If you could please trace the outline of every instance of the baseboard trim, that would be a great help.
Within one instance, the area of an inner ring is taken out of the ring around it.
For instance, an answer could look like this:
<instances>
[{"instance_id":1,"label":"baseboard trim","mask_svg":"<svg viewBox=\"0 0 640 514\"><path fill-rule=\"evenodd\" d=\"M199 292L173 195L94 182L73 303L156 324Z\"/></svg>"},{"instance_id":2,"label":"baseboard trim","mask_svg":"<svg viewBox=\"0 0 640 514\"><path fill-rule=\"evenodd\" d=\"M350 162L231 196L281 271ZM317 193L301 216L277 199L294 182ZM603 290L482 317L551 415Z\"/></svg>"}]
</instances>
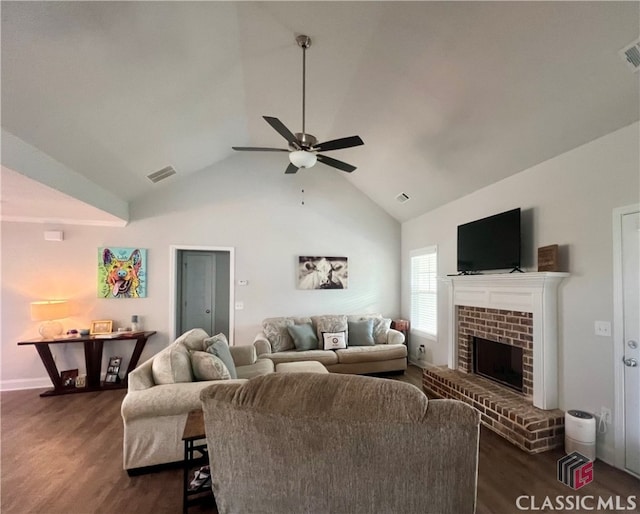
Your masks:
<instances>
[{"instance_id":1,"label":"baseboard trim","mask_svg":"<svg viewBox=\"0 0 640 514\"><path fill-rule=\"evenodd\" d=\"M41 377L43 378L25 379L16 379L0 381L0 391L4 392L7 391L34 389L51 388L52 386L51 380L47 377Z\"/></svg>"}]
</instances>

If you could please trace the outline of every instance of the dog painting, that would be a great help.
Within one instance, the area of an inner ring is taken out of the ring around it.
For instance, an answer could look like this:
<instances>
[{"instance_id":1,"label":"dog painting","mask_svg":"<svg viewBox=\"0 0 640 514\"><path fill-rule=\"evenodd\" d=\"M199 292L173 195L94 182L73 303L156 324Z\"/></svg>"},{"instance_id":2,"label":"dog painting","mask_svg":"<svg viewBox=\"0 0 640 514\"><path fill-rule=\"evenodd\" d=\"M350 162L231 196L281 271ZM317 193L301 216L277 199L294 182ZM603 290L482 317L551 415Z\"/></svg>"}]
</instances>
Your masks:
<instances>
[{"instance_id":1,"label":"dog painting","mask_svg":"<svg viewBox=\"0 0 640 514\"><path fill-rule=\"evenodd\" d=\"M99 247L98 264L98 296L102 298L141 298L146 297L146 250L137 248Z\"/></svg>"}]
</instances>

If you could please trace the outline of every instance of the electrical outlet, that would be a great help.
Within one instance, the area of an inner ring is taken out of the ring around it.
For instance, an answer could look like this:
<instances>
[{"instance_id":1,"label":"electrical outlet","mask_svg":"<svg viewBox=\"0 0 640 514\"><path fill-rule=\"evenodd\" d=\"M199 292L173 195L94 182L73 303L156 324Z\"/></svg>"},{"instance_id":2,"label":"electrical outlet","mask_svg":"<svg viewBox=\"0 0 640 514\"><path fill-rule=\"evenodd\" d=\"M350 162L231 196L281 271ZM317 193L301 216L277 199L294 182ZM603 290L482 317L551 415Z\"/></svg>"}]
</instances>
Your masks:
<instances>
[{"instance_id":1,"label":"electrical outlet","mask_svg":"<svg viewBox=\"0 0 640 514\"><path fill-rule=\"evenodd\" d=\"M607 321L595 321L595 325L594 327L596 335L606 337L611 337L611 323Z\"/></svg>"},{"instance_id":2,"label":"electrical outlet","mask_svg":"<svg viewBox=\"0 0 640 514\"><path fill-rule=\"evenodd\" d=\"M606 424L611 424L612 422L611 415L612 417L611 410L605 407L601 407L601 411L600 415L601 419L603 419Z\"/></svg>"}]
</instances>

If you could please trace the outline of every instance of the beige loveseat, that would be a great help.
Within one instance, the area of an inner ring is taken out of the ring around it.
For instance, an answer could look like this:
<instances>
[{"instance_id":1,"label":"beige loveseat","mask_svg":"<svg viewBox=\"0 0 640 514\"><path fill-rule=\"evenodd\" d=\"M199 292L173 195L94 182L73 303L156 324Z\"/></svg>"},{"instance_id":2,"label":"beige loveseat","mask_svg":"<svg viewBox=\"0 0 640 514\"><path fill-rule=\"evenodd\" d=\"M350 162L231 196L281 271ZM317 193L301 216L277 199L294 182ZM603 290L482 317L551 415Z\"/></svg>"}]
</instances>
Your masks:
<instances>
[{"instance_id":1,"label":"beige loveseat","mask_svg":"<svg viewBox=\"0 0 640 514\"><path fill-rule=\"evenodd\" d=\"M188 412L201 408L200 391L213 384L245 383L247 379L274 371L274 363L268 360L257 360L254 346L233 346L229 347L237 372L238 379L210 381L195 381L190 360L190 351L204 351L209 334L200 329L193 329L179 337L175 342L139 366L128 375L128 391L122 403L121 410L124 426L123 455L123 466L127 471L183 460L184 456L183 444L181 439Z\"/></svg>"},{"instance_id":2,"label":"beige loveseat","mask_svg":"<svg viewBox=\"0 0 640 514\"><path fill-rule=\"evenodd\" d=\"M286 317L268 318L262 321L263 330L255 336L254 343L259 361L270 360L275 364L300 361L317 361L324 365L328 371L336 373L361 374L402 371L407 369L407 350L402 332L390 329L391 320L377 314L364 314L362 315L329 315L306 317ZM313 349L300 351L290 333L289 327L311 324L311 329L316 335L321 349L322 333L346 331L347 348L335 350ZM349 336L349 326L371 320L373 344L364 346L352 346L353 338Z\"/></svg>"},{"instance_id":3,"label":"beige loveseat","mask_svg":"<svg viewBox=\"0 0 640 514\"><path fill-rule=\"evenodd\" d=\"M201 394L210 461L213 490L219 514L252 513L299 514L304 513L335 513L472 514L475 510L479 431L479 412L458 400L430 400L415 386L393 380L350 375L328 374L275 374L254 378L245 384L206 388Z\"/></svg>"}]
</instances>

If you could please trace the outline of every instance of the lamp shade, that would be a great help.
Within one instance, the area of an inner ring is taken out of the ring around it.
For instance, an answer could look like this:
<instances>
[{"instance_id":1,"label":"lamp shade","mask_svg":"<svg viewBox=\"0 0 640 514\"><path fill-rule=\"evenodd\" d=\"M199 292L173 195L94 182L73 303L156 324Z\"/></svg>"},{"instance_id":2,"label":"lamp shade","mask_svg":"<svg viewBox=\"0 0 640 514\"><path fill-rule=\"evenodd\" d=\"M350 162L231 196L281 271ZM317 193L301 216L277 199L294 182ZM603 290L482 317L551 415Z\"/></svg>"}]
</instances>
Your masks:
<instances>
[{"instance_id":1,"label":"lamp shade","mask_svg":"<svg viewBox=\"0 0 640 514\"><path fill-rule=\"evenodd\" d=\"M43 301L33 302L30 304L31 310L31 319L34 321L48 321L62 319L68 317L69 313L69 306L67 300L54 300L52 301Z\"/></svg>"},{"instance_id":2,"label":"lamp shade","mask_svg":"<svg viewBox=\"0 0 640 514\"><path fill-rule=\"evenodd\" d=\"M301 150L295 151L289 153L290 162L299 168L309 168L315 165L317 161L317 155L313 152Z\"/></svg>"}]
</instances>

